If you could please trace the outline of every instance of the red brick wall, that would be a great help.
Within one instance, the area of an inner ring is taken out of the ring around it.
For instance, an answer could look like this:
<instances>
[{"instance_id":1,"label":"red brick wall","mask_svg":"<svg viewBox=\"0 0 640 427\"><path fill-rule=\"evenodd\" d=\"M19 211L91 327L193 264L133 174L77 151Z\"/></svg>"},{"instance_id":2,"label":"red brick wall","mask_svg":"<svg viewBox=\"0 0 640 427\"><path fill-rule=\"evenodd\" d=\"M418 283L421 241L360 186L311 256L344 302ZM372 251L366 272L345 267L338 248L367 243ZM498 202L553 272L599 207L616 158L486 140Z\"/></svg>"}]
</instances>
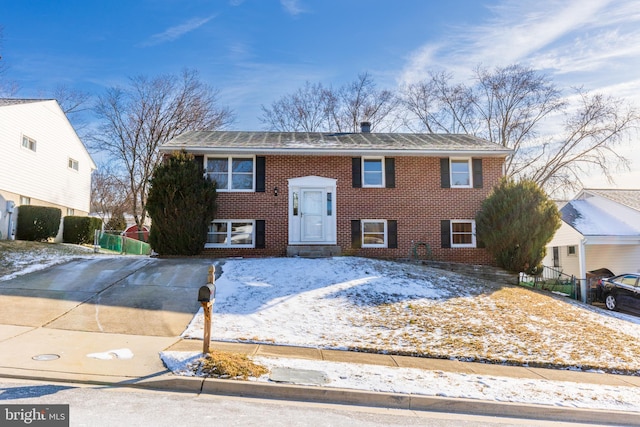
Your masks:
<instances>
[{"instance_id":1,"label":"red brick wall","mask_svg":"<svg viewBox=\"0 0 640 427\"><path fill-rule=\"evenodd\" d=\"M266 247L262 249L238 249L207 248L205 253L216 256L285 256L288 242L288 179L312 175L337 179L336 200L337 230L337 243L345 254L375 257L394 258L404 258L410 255L415 242L424 242L430 246L434 260L481 264L491 264L492 260L484 248L441 248L440 221L446 219L473 219L481 204L502 175L503 160L499 158L483 158L483 188L441 188L440 177L440 159L433 157L395 157L396 188L352 188L351 156L266 156L266 193L218 193L218 211L215 218L224 219L264 219L266 223ZM351 248L351 221L355 219L378 219L397 220L398 236L398 248ZM276 186L280 195L275 196L273 191ZM419 253L424 255L425 249L421 246Z\"/></svg>"}]
</instances>

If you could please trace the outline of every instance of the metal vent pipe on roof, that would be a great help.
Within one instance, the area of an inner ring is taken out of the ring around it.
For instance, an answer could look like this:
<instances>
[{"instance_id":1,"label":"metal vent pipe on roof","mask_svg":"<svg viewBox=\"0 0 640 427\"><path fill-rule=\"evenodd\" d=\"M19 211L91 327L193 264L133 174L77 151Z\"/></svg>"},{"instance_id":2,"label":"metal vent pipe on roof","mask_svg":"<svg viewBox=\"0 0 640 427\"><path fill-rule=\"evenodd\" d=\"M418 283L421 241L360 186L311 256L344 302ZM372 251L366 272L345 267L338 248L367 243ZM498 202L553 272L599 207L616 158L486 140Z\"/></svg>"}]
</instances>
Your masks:
<instances>
[{"instance_id":1,"label":"metal vent pipe on roof","mask_svg":"<svg viewBox=\"0 0 640 427\"><path fill-rule=\"evenodd\" d=\"M364 121L360 123L361 127L361 133L370 133L371 131L371 123L367 121Z\"/></svg>"}]
</instances>

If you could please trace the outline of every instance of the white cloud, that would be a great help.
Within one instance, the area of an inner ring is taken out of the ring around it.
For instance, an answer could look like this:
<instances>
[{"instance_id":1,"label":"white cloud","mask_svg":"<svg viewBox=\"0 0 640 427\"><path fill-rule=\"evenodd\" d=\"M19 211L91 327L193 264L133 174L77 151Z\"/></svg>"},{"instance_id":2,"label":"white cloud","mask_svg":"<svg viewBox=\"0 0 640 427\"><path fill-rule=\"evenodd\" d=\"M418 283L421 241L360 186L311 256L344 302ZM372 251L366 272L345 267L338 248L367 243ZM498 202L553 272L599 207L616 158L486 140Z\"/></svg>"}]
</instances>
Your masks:
<instances>
[{"instance_id":1,"label":"white cloud","mask_svg":"<svg viewBox=\"0 0 640 427\"><path fill-rule=\"evenodd\" d=\"M295 16L300 14L304 12L304 11L300 5L300 4L299 0L280 0L280 2L283 7L287 13L288 13Z\"/></svg>"},{"instance_id":2,"label":"white cloud","mask_svg":"<svg viewBox=\"0 0 640 427\"><path fill-rule=\"evenodd\" d=\"M435 65L451 69L466 69L468 74L478 63L488 66L507 65L516 62L530 62L536 54L543 58L539 52L550 48L578 29L597 23L610 0L597 0L591 1L575 0L564 2L559 7L558 2L551 0L543 0L535 2L523 2L515 0L506 0L490 9L494 16L485 23L474 27L460 27L452 29L452 34L446 36L446 41L428 42L412 54L402 73L401 80L406 82L411 81L418 75L424 76L424 72ZM608 19L612 21L618 19L615 14L610 14ZM547 57L545 61L550 62L551 57Z\"/></svg>"},{"instance_id":3,"label":"white cloud","mask_svg":"<svg viewBox=\"0 0 640 427\"><path fill-rule=\"evenodd\" d=\"M152 35L149 40L140 44L143 46L152 46L175 40L186 34L199 28L217 16L213 15L205 18L194 18L182 24L168 28L168 29L160 33Z\"/></svg>"}]
</instances>

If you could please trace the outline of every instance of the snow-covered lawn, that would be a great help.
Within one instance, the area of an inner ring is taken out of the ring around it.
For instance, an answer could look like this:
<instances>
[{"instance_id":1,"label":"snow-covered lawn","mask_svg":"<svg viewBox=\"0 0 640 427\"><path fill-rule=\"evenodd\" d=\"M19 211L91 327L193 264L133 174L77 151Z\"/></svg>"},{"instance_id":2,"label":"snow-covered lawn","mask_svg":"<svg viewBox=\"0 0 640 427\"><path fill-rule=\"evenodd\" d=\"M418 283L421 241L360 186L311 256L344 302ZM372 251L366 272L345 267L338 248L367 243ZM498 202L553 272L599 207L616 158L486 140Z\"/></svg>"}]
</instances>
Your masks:
<instances>
[{"instance_id":1,"label":"snow-covered lawn","mask_svg":"<svg viewBox=\"0 0 640 427\"><path fill-rule=\"evenodd\" d=\"M630 315L608 312L558 296L512 286L503 286L440 270L415 265L359 258L311 259L294 258L229 260L222 266L223 274L217 281L217 295L212 318L212 340L284 344L324 348L347 349L527 365L589 370L593 372L622 371L638 373L640 369L640 319ZM503 377L297 359L254 357L253 361L269 368L282 367L321 371L328 377L325 386L367 390L583 408L640 412L640 394L635 387L610 386L560 381L521 379ZM168 368L178 375L192 375L201 353L165 352L160 355ZM199 311L183 335L187 338L203 338L203 313ZM253 381L270 381L265 375Z\"/></svg>"},{"instance_id":2,"label":"snow-covered lawn","mask_svg":"<svg viewBox=\"0 0 640 427\"><path fill-rule=\"evenodd\" d=\"M516 287L504 287L444 271L406 264L357 258L345 257L313 260L292 258L229 260L222 266L223 274L217 281L217 298L214 306L212 340L261 342L326 348L351 349L533 365L550 365L639 372L640 368L640 319L626 314L606 312L559 297ZM358 389L513 402L536 403L559 406L640 412L640 393L634 388L487 376L308 360L261 357L253 360L269 368L284 367L323 371L329 380L325 386ZM0 281L81 256L92 257L89 249L70 246L0 241ZM163 352L161 356L166 365L178 375L193 375L190 366L202 355L188 352ZM203 313L197 313L183 336L202 339ZM252 381L269 381L267 375Z\"/></svg>"},{"instance_id":3,"label":"snow-covered lawn","mask_svg":"<svg viewBox=\"0 0 640 427\"><path fill-rule=\"evenodd\" d=\"M640 373L640 318L620 313L610 313L574 302L568 299L515 286L502 286L449 272L410 264L351 257L339 257L327 259L309 259L287 258L228 260L222 267L223 273L216 283L217 292L212 317L212 340L283 344L334 349L355 349L363 351L449 358L525 365ZM203 316L200 310L182 337L203 339Z\"/></svg>"},{"instance_id":4,"label":"snow-covered lawn","mask_svg":"<svg viewBox=\"0 0 640 427\"><path fill-rule=\"evenodd\" d=\"M33 242L28 241L10 240L0 240L0 281L8 280L16 276L43 269L58 264L67 262L74 258L95 256L92 248L77 245Z\"/></svg>"}]
</instances>

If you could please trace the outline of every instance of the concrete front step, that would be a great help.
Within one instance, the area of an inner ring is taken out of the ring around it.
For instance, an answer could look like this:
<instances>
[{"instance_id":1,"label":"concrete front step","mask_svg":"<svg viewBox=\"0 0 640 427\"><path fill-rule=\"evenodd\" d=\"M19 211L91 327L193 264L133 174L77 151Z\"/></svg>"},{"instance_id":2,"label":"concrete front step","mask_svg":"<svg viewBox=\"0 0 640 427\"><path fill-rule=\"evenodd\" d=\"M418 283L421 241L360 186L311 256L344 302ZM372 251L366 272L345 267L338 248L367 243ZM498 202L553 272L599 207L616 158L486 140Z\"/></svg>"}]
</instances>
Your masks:
<instances>
[{"instance_id":1,"label":"concrete front step","mask_svg":"<svg viewBox=\"0 0 640 427\"><path fill-rule=\"evenodd\" d=\"M287 256L292 257L296 256L300 257L309 258L319 258L336 256L340 255L341 251L340 247L336 245L289 245L287 248Z\"/></svg>"}]
</instances>

